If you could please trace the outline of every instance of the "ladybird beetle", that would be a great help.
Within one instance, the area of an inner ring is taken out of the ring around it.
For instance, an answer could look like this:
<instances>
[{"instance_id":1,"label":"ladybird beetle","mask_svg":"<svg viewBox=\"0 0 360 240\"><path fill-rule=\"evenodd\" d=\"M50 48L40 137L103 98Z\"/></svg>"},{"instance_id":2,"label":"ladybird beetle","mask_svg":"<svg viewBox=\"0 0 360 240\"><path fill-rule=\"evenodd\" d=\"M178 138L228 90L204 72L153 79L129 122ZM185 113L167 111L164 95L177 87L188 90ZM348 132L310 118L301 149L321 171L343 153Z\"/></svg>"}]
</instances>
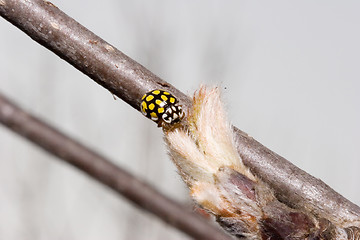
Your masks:
<instances>
[{"instance_id":1,"label":"ladybird beetle","mask_svg":"<svg viewBox=\"0 0 360 240\"><path fill-rule=\"evenodd\" d=\"M182 109L181 105L178 105L178 101L175 96L168 92L164 90L159 89L155 89L147 93L142 97L142 101L140 105L141 112L148 118L149 118L158 124L159 127L163 125L163 123L171 125L180 122L185 115Z\"/></svg>"}]
</instances>

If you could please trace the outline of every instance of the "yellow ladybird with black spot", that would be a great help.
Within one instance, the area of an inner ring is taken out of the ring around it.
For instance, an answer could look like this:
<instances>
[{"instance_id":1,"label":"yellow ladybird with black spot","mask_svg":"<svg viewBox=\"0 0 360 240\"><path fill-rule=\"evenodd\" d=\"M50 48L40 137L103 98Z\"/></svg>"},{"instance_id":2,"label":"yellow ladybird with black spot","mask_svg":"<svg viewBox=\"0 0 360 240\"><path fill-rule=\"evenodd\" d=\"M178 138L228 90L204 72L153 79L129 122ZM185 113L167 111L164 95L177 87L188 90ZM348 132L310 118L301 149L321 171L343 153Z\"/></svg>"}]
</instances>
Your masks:
<instances>
[{"instance_id":1,"label":"yellow ladybird with black spot","mask_svg":"<svg viewBox=\"0 0 360 240\"><path fill-rule=\"evenodd\" d=\"M151 91L147 93L142 97L142 101L140 107L141 111L144 115L152 120L157 123L160 128L164 123L170 125L175 123L180 122L184 115L181 105L178 105L178 100L170 93L164 90L158 89Z\"/></svg>"}]
</instances>

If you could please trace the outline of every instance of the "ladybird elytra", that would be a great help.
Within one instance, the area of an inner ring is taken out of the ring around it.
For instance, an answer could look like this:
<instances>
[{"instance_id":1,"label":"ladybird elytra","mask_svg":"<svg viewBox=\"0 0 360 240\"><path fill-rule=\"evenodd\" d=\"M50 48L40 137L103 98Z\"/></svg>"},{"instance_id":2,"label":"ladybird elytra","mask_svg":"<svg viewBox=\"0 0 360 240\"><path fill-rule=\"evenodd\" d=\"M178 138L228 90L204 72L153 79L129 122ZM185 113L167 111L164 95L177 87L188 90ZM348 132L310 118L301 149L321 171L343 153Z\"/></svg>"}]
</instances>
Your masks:
<instances>
[{"instance_id":1,"label":"ladybird elytra","mask_svg":"<svg viewBox=\"0 0 360 240\"><path fill-rule=\"evenodd\" d=\"M154 121L158 120L158 117L156 113L155 112L151 112L150 115L152 120L156 120Z\"/></svg>"},{"instance_id":2,"label":"ladybird elytra","mask_svg":"<svg viewBox=\"0 0 360 240\"><path fill-rule=\"evenodd\" d=\"M155 97L152 95L150 95L146 97L146 101L150 102L148 101L150 101Z\"/></svg>"},{"instance_id":3,"label":"ladybird elytra","mask_svg":"<svg viewBox=\"0 0 360 240\"><path fill-rule=\"evenodd\" d=\"M142 101L140 105L141 112L147 117L157 123L159 127L165 124L171 125L180 122L185 115L182 109L182 106L178 104L178 101L175 96L168 92L160 89L156 89L146 93L142 98Z\"/></svg>"},{"instance_id":4,"label":"ladybird elytra","mask_svg":"<svg viewBox=\"0 0 360 240\"><path fill-rule=\"evenodd\" d=\"M149 106L149 109L152 110L156 107L155 106L152 102Z\"/></svg>"},{"instance_id":5,"label":"ladybird elytra","mask_svg":"<svg viewBox=\"0 0 360 240\"><path fill-rule=\"evenodd\" d=\"M168 99L168 97L164 95L161 95L161 99L165 101L169 100Z\"/></svg>"}]
</instances>

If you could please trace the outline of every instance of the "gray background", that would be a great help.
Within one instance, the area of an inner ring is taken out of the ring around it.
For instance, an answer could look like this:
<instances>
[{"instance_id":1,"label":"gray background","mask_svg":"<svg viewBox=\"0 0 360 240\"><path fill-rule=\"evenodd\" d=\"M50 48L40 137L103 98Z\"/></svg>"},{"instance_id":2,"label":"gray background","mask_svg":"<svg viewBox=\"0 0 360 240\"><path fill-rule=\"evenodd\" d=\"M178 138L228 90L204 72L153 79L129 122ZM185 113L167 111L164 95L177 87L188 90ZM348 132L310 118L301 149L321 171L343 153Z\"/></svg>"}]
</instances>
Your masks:
<instances>
[{"instance_id":1,"label":"gray background","mask_svg":"<svg viewBox=\"0 0 360 240\"><path fill-rule=\"evenodd\" d=\"M359 175L360 102L359 41L360 3L356 1L204 1L121 1L117 0L89 1L82 0L66 1L56 0L55 5L119 49L183 91L191 95L201 83L221 85L231 121L259 141L306 171L321 179L353 202L360 204ZM145 179L164 193L190 206L186 188L167 157L160 130L151 122L120 100L114 100L112 95L49 51L40 46L3 19L0 19L0 90L28 110L108 157L124 168ZM59 161L0 126L0 239L189 239L184 234L172 229L155 218L140 211L124 200L78 171Z\"/></svg>"}]
</instances>

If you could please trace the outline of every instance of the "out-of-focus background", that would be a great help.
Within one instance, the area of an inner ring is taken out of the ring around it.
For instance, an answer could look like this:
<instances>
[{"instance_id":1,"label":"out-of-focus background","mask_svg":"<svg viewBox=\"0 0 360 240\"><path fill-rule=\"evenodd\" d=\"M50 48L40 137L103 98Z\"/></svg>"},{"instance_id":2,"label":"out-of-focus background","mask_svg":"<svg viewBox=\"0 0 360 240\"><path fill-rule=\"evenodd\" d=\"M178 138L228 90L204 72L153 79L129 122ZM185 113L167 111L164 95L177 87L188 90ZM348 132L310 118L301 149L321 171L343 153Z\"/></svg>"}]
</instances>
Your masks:
<instances>
[{"instance_id":1,"label":"out-of-focus background","mask_svg":"<svg viewBox=\"0 0 360 240\"><path fill-rule=\"evenodd\" d=\"M356 204L360 204L359 175L360 121L360 64L359 1L280 1L211 1L207 0L191 1L129 1L111 0L97 1L83 0L65 1L55 0L54 4L85 26L152 71L190 95L201 83L221 85L231 121L235 125L271 149L313 175L321 179ZM149 182L167 195L191 206L185 187L166 154L160 130L150 121L119 99L115 101L111 94L71 66L32 40L4 19L0 19L0 91L8 95L21 106L108 157L124 168ZM92 180L77 170L61 162L0 125L0 239L84 239L91 240L134 239L189 239L185 235L169 227L154 217L135 208L125 200Z\"/></svg>"}]
</instances>

